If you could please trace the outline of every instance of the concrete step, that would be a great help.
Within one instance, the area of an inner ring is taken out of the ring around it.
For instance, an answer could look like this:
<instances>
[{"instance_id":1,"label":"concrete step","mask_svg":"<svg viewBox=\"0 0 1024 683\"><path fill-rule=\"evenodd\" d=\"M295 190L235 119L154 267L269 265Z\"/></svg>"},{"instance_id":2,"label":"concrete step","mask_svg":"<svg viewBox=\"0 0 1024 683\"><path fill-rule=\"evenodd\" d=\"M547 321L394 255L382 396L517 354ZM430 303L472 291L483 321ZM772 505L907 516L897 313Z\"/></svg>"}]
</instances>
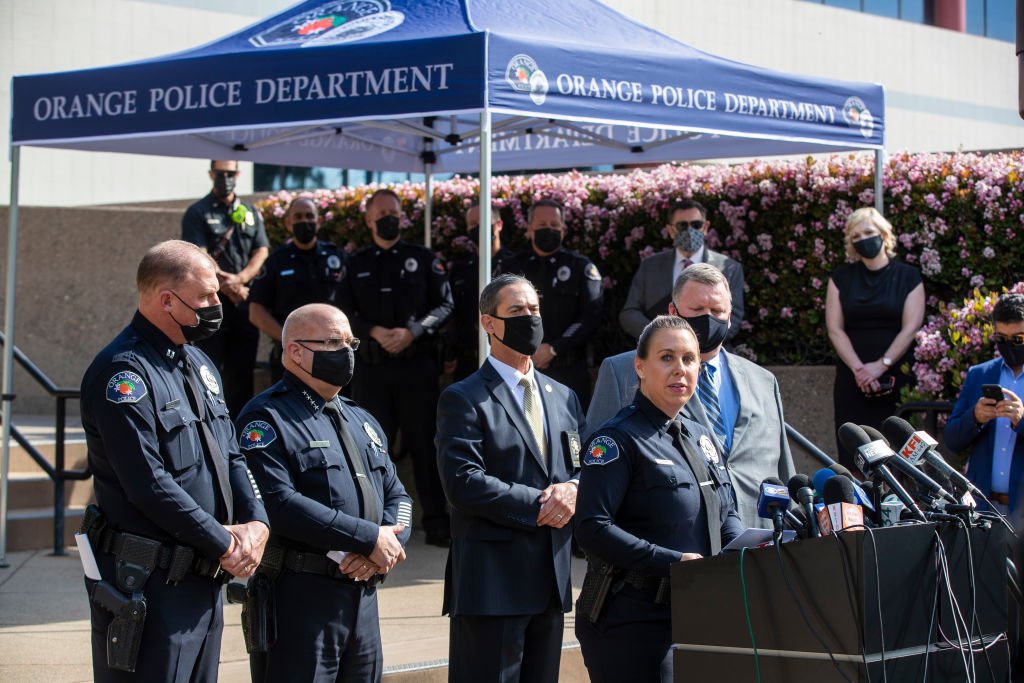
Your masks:
<instances>
[{"instance_id":1,"label":"concrete step","mask_svg":"<svg viewBox=\"0 0 1024 683\"><path fill-rule=\"evenodd\" d=\"M87 458L87 450L84 438L76 438L65 440L65 469L81 470L86 466ZM12 439L10 450L10 472L36 473L41 472L41 468L23 448ZM47 462L55 464L56 460L55 449L55 443L52 438L48 439L37 439L29 436L30 443L37 449Z\"/></svg>"},{"instance_id":2,"label":"concrete step","mask_svg":"<svg viewBox=\"0 0 1024 683\"><path fill-rule=\"evenodd\" d=\"M8 510L13 510L29 508L41 508L53 505L54 495L54 482L37 468L35 473L27 472L10 472ZM95 500L93 492L92 479L82 481L71 480L65 481L65 506L82 507Z\"/></svg>"},{"instance_id":3,"label":"concrete step","mask_svg":"<svg viewBox=\"0 0 1024 683\"><path fill-rule=\"evenodd\" d=\"M52 549L54 528L53 508L42 508L12 509L8 512L7 542L7 551L46 549ZM84 506L72 506L65 511L64 545L74 545L73 535L79 528L84 511Z\"/></svg>"}]
</instances>

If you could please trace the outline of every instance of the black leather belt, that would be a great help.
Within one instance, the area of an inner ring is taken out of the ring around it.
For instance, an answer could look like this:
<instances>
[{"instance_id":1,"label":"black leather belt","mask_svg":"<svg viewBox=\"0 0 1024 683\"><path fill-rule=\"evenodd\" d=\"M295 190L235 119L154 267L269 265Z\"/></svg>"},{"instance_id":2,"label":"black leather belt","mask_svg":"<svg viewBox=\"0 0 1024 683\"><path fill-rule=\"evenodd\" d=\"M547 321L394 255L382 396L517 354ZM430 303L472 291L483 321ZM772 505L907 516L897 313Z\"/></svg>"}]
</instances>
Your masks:
<instances>
[{"instance_id":1,"label":"black leather belt","mask_svg":"<svg viewBox=\"0 0 1024 683\"><path fill-rule=\"evenodd\" d=\"M231 578L221 567L218 560L205 557L189 546L171 546L154 539L148 539L161 545L156 564L160 568L169 572L169 581L180 580L185 572L220 581L226 581ZM101 530L88 532L90 542L96 550L110 554L117 558L121 555L127 536L138 536L106 527Z\"/></svg>"},{"instance_id":2,"label":"black leather belt","mask_svg":"<svg viewBox=\"0 0 1024 683\"><path fill-rule=\"evenodd\" d=\"M1001 504L1007 506L1010 504L1009 497L1008 493L991 492L989 495L990 500Z\"/></svg>"},{"instance_id":3,"label":"black leather belt","mask_svg":"<svg viewBox=\"0 0 1024 683\"><path fill-rule=\"evenodd\" d=\"M283 568L295 573L306 573L326 576L352 585L370 587L376 586L384 580L384 575L376 574L366 581L356 581L341 572L337 563L326 556L317 552L306 552L291 550L286 550L284 554Z\"/></svg>"}]
</instances>

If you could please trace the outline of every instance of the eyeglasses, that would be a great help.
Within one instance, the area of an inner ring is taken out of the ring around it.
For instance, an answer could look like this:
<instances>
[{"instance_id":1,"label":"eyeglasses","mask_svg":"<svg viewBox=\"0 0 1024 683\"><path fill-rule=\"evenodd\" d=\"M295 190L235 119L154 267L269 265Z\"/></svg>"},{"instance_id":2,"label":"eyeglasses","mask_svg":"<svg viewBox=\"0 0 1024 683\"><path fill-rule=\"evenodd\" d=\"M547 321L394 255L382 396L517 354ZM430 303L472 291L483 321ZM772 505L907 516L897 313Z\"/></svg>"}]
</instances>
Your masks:
<instances>
[{"instance_id":1,"label":"eyeglasses","mask_svg":"<svg viewBox=\"0 0 1024 683\"><path fill-rule=\"evenodd\" d=\"M1024 334L1020 334L1010 337L1000 334L993 334L991 337L992 342L996 344L1000 344L1008 342L1014 346L1024 346Z\"/></svg>"},{"instance_id":2,"label":"eyeglasses","mask_svg":"<svg viewBox=\"0 0 1024 683\"><path fill-rule=\"evenodd\" d=\"M312 351L306 344L320 344L328 351L335 351L350 347L353 351L359 350L360 340L354 337L349 339L332 338L324 339L307 339L295 340L295 342Z\"/></svg>"},{"instance_id":3,"label":"eyeglasses","mask_svg":"<svg viewBox=\"0 0 1024 683\"><path fill-rule=\"evenodd\" d=\"M674 227L679 230L684 230L688 228L692 228L698 230L703 229L705 222L704 220L695 220L693 221L680 221L675 223Z\"/></svg>"},{"instance_id":4,"label":"eyeglasses","mask_svg":"<svg viewBox=\"0 0 1024 683\"><path fill-rule=\"evenodd\" d=\"M218 177L228 177L232 178L237 177L238 171L221 170L212 170L213 174Z\"/></svg>"}]
</instances>

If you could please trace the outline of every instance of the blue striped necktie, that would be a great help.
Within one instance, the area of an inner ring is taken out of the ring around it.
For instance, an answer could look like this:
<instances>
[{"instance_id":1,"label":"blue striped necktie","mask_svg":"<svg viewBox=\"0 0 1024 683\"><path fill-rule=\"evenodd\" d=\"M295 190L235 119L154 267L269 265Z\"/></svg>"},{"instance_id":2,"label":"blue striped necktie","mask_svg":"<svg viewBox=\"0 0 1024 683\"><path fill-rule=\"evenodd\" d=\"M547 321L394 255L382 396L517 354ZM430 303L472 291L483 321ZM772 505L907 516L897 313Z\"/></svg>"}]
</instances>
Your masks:
<instances>
[{"instance_id":1,"label":"blue striped necktie","mask_svg":"<svg viewBox=\"0 0 1024 683\"><path fill-rule=\"evenodd\" d=\"M714 384L713 375L716 369L707 362L702 362L697 389L698 397L702 404L715 433L719 439L722 450L727 453L727 437L716 388Z\"/></svg>"}]
</instances>

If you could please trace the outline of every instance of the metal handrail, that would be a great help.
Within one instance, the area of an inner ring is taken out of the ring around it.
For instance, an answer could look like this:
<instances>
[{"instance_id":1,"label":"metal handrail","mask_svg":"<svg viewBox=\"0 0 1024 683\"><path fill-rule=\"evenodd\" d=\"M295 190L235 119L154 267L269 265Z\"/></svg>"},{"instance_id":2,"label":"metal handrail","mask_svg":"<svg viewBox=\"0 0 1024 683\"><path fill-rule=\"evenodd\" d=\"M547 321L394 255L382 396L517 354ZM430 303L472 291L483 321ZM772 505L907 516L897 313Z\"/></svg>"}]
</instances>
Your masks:
<instances>
[{"instance_id":1,"label":"metal handrail","mask_svg":"<svg viewBox=\"0 0 1024 683\"><path fill-rule=\"evenodd\" d=\"M788 437L792 440L804 450L821 462L824 467L829 467L837 463L832 458L820 448L788 423L785 423L785 429Z\"/></svg>"},{"instance_id":2,"label":"metal handrail","mask_svg":"<svg viewBox=\"0 0 1024 683\"><path fill-rule=\"evenodd\" d=\"M56 399L55 422L54 464L51 465L39 451L12 423L10 427L10 434L32 459L54 483L54 555L62 556L66 554L64 541L65 529L65 502L66 498L65 481L82 481L91 477L91 471L87 464L83 470L65 470L66 418L66 404L68 400L76 400L80 398L80 389L59 386L54 382L26 355L15 345L13 349L14 360L51 396ZM14 401L15 395L3 396L3 400ZM4 334L0 333L0 348L5 344Z\"/></svg>"}]
</instances>

